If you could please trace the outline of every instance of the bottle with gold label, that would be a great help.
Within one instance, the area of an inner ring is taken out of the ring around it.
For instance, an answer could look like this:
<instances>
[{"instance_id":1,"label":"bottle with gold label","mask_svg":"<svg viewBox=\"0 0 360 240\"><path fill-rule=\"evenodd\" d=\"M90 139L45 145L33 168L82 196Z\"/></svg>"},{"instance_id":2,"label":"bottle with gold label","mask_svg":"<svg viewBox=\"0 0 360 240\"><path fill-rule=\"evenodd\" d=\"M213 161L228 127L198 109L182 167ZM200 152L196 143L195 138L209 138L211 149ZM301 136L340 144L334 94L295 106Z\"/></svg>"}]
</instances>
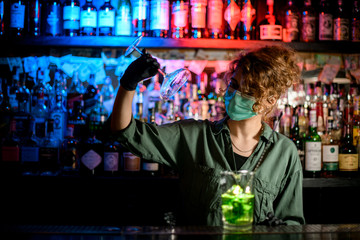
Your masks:
<instances>
[{"instance_id":1,"label":"bottle with gold label","mask_svg":"<svg viewBox=\"0 0 360 240\"><path fill-rule=\"evenodd\" d=\"M341 145L339 149L339 175L345 177L352 177L356 175L357 175L358 169L358 155L356 147L353 145L352 130L351 124L346 124L345 129L344 135L341 141Z\"/></svg>"}]
</instances>

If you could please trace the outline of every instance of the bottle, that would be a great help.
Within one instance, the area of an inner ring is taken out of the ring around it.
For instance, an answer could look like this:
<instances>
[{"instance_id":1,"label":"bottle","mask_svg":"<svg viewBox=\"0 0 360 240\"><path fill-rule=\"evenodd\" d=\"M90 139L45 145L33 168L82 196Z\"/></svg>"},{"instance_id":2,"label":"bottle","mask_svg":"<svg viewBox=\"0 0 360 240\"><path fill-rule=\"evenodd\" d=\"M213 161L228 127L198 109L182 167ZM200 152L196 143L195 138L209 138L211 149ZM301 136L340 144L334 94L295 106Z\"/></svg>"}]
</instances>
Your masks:
<instances>
[{"instance_id":1,"label":"bottle","mask_svg":"<svg viewBox=\"0 0 360 240\"><path fill-rule=\"evenodd\" d=\"M68 118L68 124L73 125L74 125L74 129L73 136L80 141L83 141L86 137L88 132L86 119L87 121L87 116L84 112L84 103L81 99L81 101L75 101L73 104L74 109L71 113Z\"/></svg>"},{"instance_id":2,"label":"bottle","mask_svg":"<svg viewBox=\"0 0 360 240\"><path fill-rule=\"evenodd\" d=\"M239 30L239 38L242 40L256 40L256 9L255 9L253 4L251 0L242 0L241 15Z\"/></svg>"},{"instance_id":3,"label":"bottle","mask_svg":"<svg viewBox=\"0 0 360 240\"><path fill-rule=\"evenodd\" d=\"M337 0L337 7L335 11L334 18L334 25L333 40L340 41L348 41L350 36L350 30L348 13L345 10L343 4L343 0Z\"/></svg>"},{"instance_id":4,"label":"bottle","mask_svg":"<svg viewBox=\"0 0 360 240\"><path fill-rule=\"evenodd\" d=\"M42 1L40 0L30 0L29 3L29 17L28 22L29 28L28 26L29 35L32 36L37 37L41 35L41 20L43 13L42 14L43 8Z\"/></svg>"},{"instance_id":5,"label":"bottle","mask_svg":"<svg viewBox=\"0 0 360 240\"><path fill-rule=\"evenodd\" d=\"M124 147L123 151L123 155L122 170L122 174L125 176L136 176L140 175L141 167L140 163L141 161L140 157L137 156L130 152L126 149Z\"/></svg>"},{"instance_id":6,"label":"bottle","mask_svg":"<svg viewBox=\"0 0 360 240\"><path fill-rule=\"evenodd\" d=\"M304 8L302 9L301 24L300 41L305 42L314 42L316 39L316 30L317 32L316 25L316 19L315 10L312 5L311 0L304 0Z\"/></svg>"},{"instance_id":7,"label":"bottle","mask_svg":"<svg viewBox=\"0 0 360 240\"><path fill-rule=\"evenodd\" d=\"M79 101L83 101L83 95L85 92L85 91L82 87L82 86L78 77L78 72L74 72L73 75L70 86L69 87L67 95L67 107L68 113L70 116L74 108L74 102Z\"/></svg>"},{"instance_id":8,"label":"bottle","mask_svg":"<svg viewBox=\"0 0 360 240\"><path fill-rule=\"evenodd\" d=\"M22 0L12 0L10 3L10 18L9 31L9 35L12 37L23 37L25 34L25 11L26 7L25 6L25 2Z\"/></svg>"},{"instance_id":9,"label":"bottle","mask_svg":"<svg viewBox=\"0 0 360 240\"><path fill-rule=\"evenodd\" d=\"M90 114L90 113L94 108L97 101L99 90L95 82L95 74L90 74L88 82L88 85L84 94L84 106L85 114Z\"/></svg>"},{"instance_id":10,"label":"bottle","mask_svg":"<svg viewBox=\"0 0 360 240\"><path fill-rule=\"evenodd\" d=\"M107 176L118 176L120 173L120 166L121 162L120 155L120 150L119 143L114 140L112 136L110 136L106 142L104 144L104 175Z\"/></svg>"},{"instance_id":11,"label":"bottle","mask_svg":"<svg viewBox=\"0 0 360 240\"><path fill-rule=\"evenodd\" d=\"M17 95L19 91L20 87L20 68L18 67L13 67L13 71L12 72L13 74L10 88L9 89L8 98L9 96L9 101L11 108L11 109L13 112L17 112L18 110L18 102Z\"/></svg>"},{"instance_id":12,"label":"bottle","mask_svg":"<svg viewBox=\"0 0 360 240\"><path fill-rule=\"evenodd\" d=\"M16 98L17 98L18 102L18 111L20 112L29 113L30 111L30 103L31 105L30 96L31 95L30 91L26 86L26 75L28 74L24 74L23 77L20 78L20 82L19 87Z\"/></svg>"},{"instance_id":13,"label":"bottle","mask_svg":"<svg viewBox=\"0 0 360 240\"><path fill-rule=\"evenodd\" d=\"M290 138L291 136L290 129L291 131L291 117L292 119L291 110L291 106L288 104L286 104L285 107L285 114L282 116L281 121L281 125L280 132L286 136Z\"/></svg>"},{"instance_id":14,"label":"bottle","mask_svg":"<svg viewBox=\"0 0 360 240\"><path fill-rule=\"evenodd\" d=\"M351 39L353 42L357 42L360 41L360 3L358 0L354 0L352 12L351 17L351 23L350 21L351 30L350 28L351 34Z\"/></svg>"},{"instance_id":15,"label":"bottle","mask_svg":"<svg viewBox=\"0 0 360 240\"><path fill-rule=\"evenodd\" d=\"M54 135L61 143L64 139L66 129L65 129L67 121L66 117L66 111L63 106L63 102L61 93L59 92L57 92L56 97L56 103L55 108L50 111L50 118L54 120Z\"/></svg>"},{"instance_id":16,"label":"bottle","mask_svg":"<svg viewBox=\"0 0 360 240\"><path fill-rule=\"evenodd\" d=\"M169 23L170 18L169 13L170 15L170 5L169 0L151 0L150 3L150 36L155 37L167 38L170 34L169 27L170 29L170 21Z\"/></svg>"},{"instance_id":17,"label":"bottle","mask_svg":"<svg viewBox=\"0 0 360 240\"><path fill-rule=\"evenodd\" d=\"M133 22L132 28L133 32L132 36L148 36L148 32L146 27L147 25L147 21L149 21L148 16L148 1L146 0L134 0L132 3L132 24Z\"/></svg>"},{"instance_id":18,"label":"bottle","mask_svg":"<svg viewBox=\"0 0 360 240\"><path fill-rule=\"evenodd\" d=\"M18 172L20 168L20 144L19 140L16 135L16 122L13 118L10 123L10 127L9 132L1 146L1 159L2 161L1 166L2 164L1 169L2 174L9 174L18 173Z\"/></svg>"},{"instance_id":19,"label":"bottle","mask_svg":"<svg viewBox=\"0 0 360 240\"><path fill-rule=\"evenodd\" d=\"M258 35L259 35L258 39L261 40L274 40L281 41L282 39L282 35L283 31L282 26L278 19L277 20L274 14L274 0L267 0L267 9L268 7L267 13L265 17L259 24Z\"/></svg>"},{"instance_id":20,"label":"bottle","mask_svg":"<svg viewBox=\"0 0 360 240\"><path fill-rule=\"evenodd\" d=\"M319 28L319 35L318 37L319 41L329 40L333 40L333 15L331 7L330 2L329 0L322 0L320 1L319 12L319 25L318 30Z\"/></svg>"},{"instance_id":21,"label":"bottle","mask_svg":"<svg viewBox=\"0 0 360 240\"><path fill-rule=\"evenodd\" d=\"M47 119L46 134L45 138L42 139L40 143L39 153L40 175L43 176L55 176L59 174L59 140L55 137L54 132L54 119Z\"/></svg>"},{"instance_id":22,"label":"bottle","mask_svg":"<svg viewBox=\"0 0 360 240\"><path fill-rule=\"evenodd\" d=\"M64 35L67 36L73 37L74 36L79 36L80 32L80 4L79 0L66 0L64 4L63 11L63 25Z\"/></svg>"},{"instance_id":23,"label":"bottle","mask_svg":"<svg viewBox=\"0 0 360 240\"><path fill-rule=\"evenodd\" d=\"M68 124L66 130L66 134L65 138L62 142L61 144L60 163L62 175L74 175L78 174L79 168L80 155L79 151L80 151L79 147L80 143L73 135L74 129L74 125L70 124Z\"/></svg>"},{"instance_id":24,"label":"bottle","mask_svg":"<svg viewBox=\"0 0 360 240\"><path fill-rule=\"evenodd\" d=\"M309 127L308 124L307 110L305 109L304 105L299 105L298 108L299 126L299 133L301 137L305 137L307 135L308 127Z\"/></svg>"},{"instance_id":25,"label":"bottle","mask_svg":"<svg viewBox=\"0 0 360 240\"><path fill-rule=\"evenodd\" d=\"M118 36L131 36L132 32L132 21L131 17L132 13L131 14L132 9L131 5L130 0L119 0L116 14L115 35Z\"/></svg>"},{"instance_id":26,"label":"bottle","mask_svg":"<svg viewBox=\"0 0 360 240\"><path fill-rule=\"evenodd\" d=\"M34 176L39 174L39 143L37 137L36 139L35 130L35 120L33 117L30 122L30 128L27 138L21 143L20 152L21 161L22 175L29 176L27 175Z\"/></svg>"},{"instance_id":27,"label":"bottle","mask_svg":"<svg viewBox=\"0 0 360 240\"><path fill-rule=\"evenodd\" d=\"M31 113L35 119L35 132L37 138L42 139L46 136L46 120L48 116L48 109L45 104L44 95L44 93L42 92L38 92L37 99L37 103L34 108L33 108Z\"/></svg>"},{"instance_id":28,"label":"bottle","mask_svg":"<svg viewBox=\"0 0 360 240\"><path fill-rule=\"evenodd\" d=\"M322 83L319 81L317 81L315 87L315 93L313 101L316 103L317 119L317 130L320 136L321 135L322 135L326 129L324 119L323 106L323 102Z\"/></svg>"},{"instance_id":29,"label":"bottle","mask_svg":"<svg viewBox=\"0 0 360 240\"><path fill-rule=\"evenodd\" d=\"M105 123L108 118L109 114L105 107L103 105L103 96L99 94L99 96L95 98L97 99L97 100L94 107L88 116L89 116L89 121L92 122L94 129L95 134L99 140L104 141L108 136L104 134L104 129Z\"/></svg>"},{"instance_id":30,"label":"bottle","mask_svg":"<svg viewBox=\"0 0 360 240\"><path fill-rule=\"evenodd\" d=\"M6 0L0 0L0 38L5 37L5 36L7 33L7 29L6 29L8 25L8 11L5 11L5 9L8 9L8 1Z\"/></svg>"},{"instance_id":31,"label":"bottle","mask_svg":"<svg viewBox=\"0 0 360 240\"><path fill-rule=\"evenodd\" d=\"M147 122L146 121L144 117L143 106L144 100L144 96L142 91L137 91L136 105L135 106L134 118L143 122Z\"/></svg>"},{"instance_id":32,"label":"bottle","mask_svg":"<svg viewBox=\"0 0 360 240\"><path fill-rule=\"evenodd\" d=\"M45 27L45 35L48 36L61 36L63 33L63 23L62 21L63 17L62 13L63 9L63 7L60 0L50 0L46 2L45 11L45 19L44 23Z\"/></svg>"},{"instance_id":33,"label":"bottle","mask_svg":"<svg viewBox=\"0 0 360 240\"><path fill-rule=\"evenodd\" d=\"M98 19L99 25L99 35L102 36L112 36L114 35L115 25L115 8L111 5L110 0L105 0L104 4L99 8L99 14L98 12L99 17L99 21Z\"/></svg>"},{"instance_id":34,"label":"bottle","mask_svg":"<svg viewBox=\"0 0 360 240\"><path fill-rule=\"evenodd\" d=\"M347 124L345 125L345 129L341 142L339 152L339 175L343 177L354 177L357 175L358 169L358 155L356 147L353 144L352 129L351 124Z\"/></svg>"},{"instance_id":35,"label":"bottle","mask_svg":"<svg viewBox=\"0 0 360 240\"><path fill-rule=\"evenodd\" d=\"M299 119L298 109L296 109L293 118L292 137L293 138L291 138L297 148L297 149L299 156L303 168L304 170L304 164L305 156L304 145L302 136L300 132Z\"/></svg>"},{"instance_id":36,"label":"bottle","mask_svg":"<svg viewBox=\"0 0 360 240\"><path fill-rule=\"evenodd\" d=\"M91 0L86 0L86 3L81 7L80 20L80 35L85 36L96 36L97 24L97 10L95 6L93 5L93 1Z\"/></svg>"},{"instance_id":37,"label":"bottle","mask_svg":"<svg viewBox=\"0 0 360 240\"><path fill-rule=\"evenodd\" d=\"M188 38L189 36L189 0L174 0L172 1L171 10L171 38Z\"/></svg>"},{"instance_id":38,"label":"bottle","mask_svg":"<svg viewBox=\"0 0 360 240\"><path fill-rule=\"evenodd\" d=\"M142 175L145 176L155 177L160 175L160 172L159 163L158 163L144 159L141 159L141 163L142 165L141 167Z\"/></svg>"},{"instance_id":39,"label":"bottle","mask_svg":"<svg viewBox=\"0 0 360 240\"><path fill-rule=\"evenodd\" d=\"M207 0L190 0L190 19L191 37L196 39L199 38L205 38L206 32L206 16Z\"/></svg>"},{"instance_id":40,"label":"bottle","mask_svg":"<svg viewBox=\"0 0 360 240\"><path fill-rule=\"evenodd\" d=\"M316 102L311 102L310 106L309 119L309 133L305 140L305 167L304 176L312 178L320 177L321 172L322 168L321 145L321 138L317 131L317 119Z\"/></svg>"},{"instance_id":41,"label":"bottle","mask_svg":"<svg viewBox=\"0 0 360 240\"><path fill-rule=\"evenodd\" d=\"M210 0L208 1L207 12L207 28L209 32L209 37L215 39L220 39L224 37L224 5L222 0Z\"/></svg>"},{"instance_id":42,"label":"bottle","mask_svg":"<svg viewBox=\"0 0 360 240\"><path fill-rule=\"evenodd\" d=\"M293 0L287 0L287 5L285 9L285 24L284 22L285 29L283 39L287 42L299 41L299 25L300 13L298 9L295 5Z\"/></svg>"},{"instance_id":43,"label":"bottle","mask_svg":"<svg viewBox=\"0 0 360 240\"><path fill-rule=\"evenodd\" d=\"M224 12L225 26L224 30L225 38L228 39L237 39L239 36L240 27L239 25L241 17L241 12L239 0L226 0L225 3L226 3L226 7Z\"/></svg>"},{"instance_id":44,"label":"bottle","mask_svg":"<svg viewBox=\"0 0 360 240\"><path fill-rule=\"evenodd\" d=\"M322 137L322 162L323 164L322 177L328 178L337 176L339 164L339 145L338 140L334 139L333 132L333 120L328 118L326 131L325 133Z\"/></svg>"}]
</instances>

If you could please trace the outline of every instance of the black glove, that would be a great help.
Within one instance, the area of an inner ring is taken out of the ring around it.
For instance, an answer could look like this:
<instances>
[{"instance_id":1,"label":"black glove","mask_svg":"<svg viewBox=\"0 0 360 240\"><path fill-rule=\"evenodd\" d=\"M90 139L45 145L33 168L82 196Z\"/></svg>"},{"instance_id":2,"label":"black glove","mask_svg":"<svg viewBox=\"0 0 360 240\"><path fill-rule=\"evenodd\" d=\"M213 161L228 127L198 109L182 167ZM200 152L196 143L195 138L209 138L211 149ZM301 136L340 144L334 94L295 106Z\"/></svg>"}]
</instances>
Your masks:
<instances>
[{"instance_id":1,"label":"black glove","mask_svg":"<svg viewBox=\"0 0 360 240\"><path fill-rule=\"evenodd\" d=\"M120 85L124 88L129 91L132 91L136 89L138 82L139 82L145 79L153 76L157 73L160 66L156 59L154 58L143 49L143 55L134 61L128 66L120 80Z\"/></svg>"},{"instance_id":2,"label":"black glove","mask_svg":"<svg viewBox=\"0 0 360 240\"><path fill-rule=\"evenodd\" d=\"M271 212L269 212L266 217L266 219L262 222L258 224L261 225L272 226L287 225L283 220L276 218L274 214Z\"/></svg>"}]
</instances>

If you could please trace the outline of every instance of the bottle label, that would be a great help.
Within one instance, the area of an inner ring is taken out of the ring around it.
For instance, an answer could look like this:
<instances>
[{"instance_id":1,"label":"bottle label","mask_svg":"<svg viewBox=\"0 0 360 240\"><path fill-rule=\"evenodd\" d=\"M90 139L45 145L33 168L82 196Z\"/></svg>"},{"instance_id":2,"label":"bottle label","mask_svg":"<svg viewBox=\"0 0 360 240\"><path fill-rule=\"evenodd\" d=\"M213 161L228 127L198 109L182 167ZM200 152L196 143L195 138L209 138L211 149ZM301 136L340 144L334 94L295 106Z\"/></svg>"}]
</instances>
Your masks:
<instances>
[{"instance_id":1,"label":"bottle label","mask_svg":"<svg viewBox=\"0 0 360 240\"><path fill-rule=\"evenodd\" d=\"M305 149L305 170L308 171L321 171L321 142L306 142Z\"/></svg>"},{"instance_id":2,"label":"bottle label","mask_svg":"<svg viewBox=\"0 0 360 240\"><path fill-rule=\"evenodd\" d=\"M188 23L189 5L187 2L179 1L175 3L174 4L172 8L172 13L174 25L177 28L182 28L186 27Z\"/></svg>"},{"instance_id":3,"label":"bottle label","mask_svg":"<svg viewBox=\"0 0 360 240\"><path fill-rule=\"evenodd\" d=\"M95 11L81 11L80 26L81 27L89 27L96 28L97 26L97 12Z\"/></svg>"},{"instance_id":4,"label":"bottle label","mask_svg":"<svg viewBox=\"0 0 360 240\"><path fill-rule=\"evenodd\" d=\"M213 29L221 29L222 25L223 17L223 2L220 0L210 0L208 3L207 20L207 24L208 28Z\"/></svg>"},{"instance_id":5,"label":"bottle label","mask_svg":"<svg viewBox=\"0 0 360 240\"><path fill-rule=\"evenodd\" d=\"M114 10L110 11L106 11L102 10L100 11L99 12L99 27L114 27L115 23L115 12Z\"/></svg>"},{"instance_id":6,"label":"bottle label","mask_svg":"<svg viewBox=\"0 0 360 240\"><path fill-rule=\"evenodd\" d=\"M353 21L351 25L352 42L353 41L360 41L360 19L356 19L358 20Z\"/></svg>"},{"instance_id":7,"label":"bottle label","mask_svg":"<svg viewBox=\"0 0 360 240\"><path fill-rule=\"evenodd\" d=\"M228 23L232 31L235 31L236 28L238 23L240 22L241 16L241 10L239 6L234 2L236 1L231 0L230 4L227 7L224 12L224 18Z\"/></svg>"},{"instance_id":8,"label":"bottle label","mask_svg":"<svg viewBox=\"0 0 360 240\"><path fill-rule=\"evenodd\" d=\"M19 160L19 147L3 146L1 150L2 154L2 161L7 162L18 162Z\"/></svg>"},{"instance_id":9,"label":"bottle label","mask_svg":"<svg viewBox=\"0 0 360 240\"><path fill-rule=\"evenodd\" d=\"M332 14L324 13L326 14L319 14L319 40L332 40L333 38L333 18Z\"/></svg>"},{"instance_id":10,"label":"bottle label","mask_svg":"<svg viewBox=\"0 0 360 240\"><path fill-rule=\"evenodd\" d=\"M339 170L342 171L358 171L358 154L339 154Z\"/></svg>"},{"instance_id":11,"label":"bottle label","mask_svg":"<svg viewBox=\"0 0 360 240\"><path fill-rule=\"evenodd\" d=\"M55 112L50 114L51 118L54 119L54 133L55 137L61 140L61 142L64 138L65 130L65 113L64 113Z\"/></svg>"},{"instance_id":12,"label":"bottle label","mask_svg":"<svg viewBox=\"0 0 360 240\"><path fill-rule=\"evenodd\" d=\"M118 171L119 169L119 153L117 152L105 152L104 155L104 171Z\"/></svg>"},{"instance_id":13,"label":"bottle label","mask_svg":"<svg viewBox=\"0 0 360 240\"><path fill-rule=\"evenodd\" d=\"M345 18L338 18L334 19L334 40L349 40L349 19Z\"/></svg>"},{"instance_id":14,"label":"bottle label","mask_svg":"<svg viewBox=\"0 0 360 240\"><path fill-rule=\"evenodd\" d=\"M299 34L299 19L297 15L287 15L285 16L286 34L286 39L289 41L294 41L298 40Z\"/></svg>"},{"instance_id":15,"label":"bottle label","mask_svg":"<svg viewBox=\"0 0 360 240\"><path fill-rule=\"evenodd\" d=\"M316 18L312 16L304 16L302 19L302 27L301 31L302 35L302 39L306 41L313 41L315 40Z\"/></svg>"},{"instance_id":16,"label":"bottle label","mask_svg":"<svg viewBox=\"0 0 360 240\"><path fill-rule=\"evenodd\" d=\"M78 6L64 6L63 11L63 20L65 21L69 20L71 21L75 21L80 20L80 7Z\"/></svg>"},{"instance_id":17,"label":"bottle label","mask_svg":"<svg viewBox=\"0 0 360 240\"><path fill-rule=\"evenodd\" d=\"M133 21L137 19L140 20L146 20L147 10L147 6L148 4L146 0L135 0L132 6L133 8Z\"/></svg>"},{"instance_id":18,"label":"bottle label","mask_svg":"<svg viewBox=\"0 0 360 240\"><path fill-rule=\"evenodd\" d=\"M24 162L38 162L39 160L39 149L40 148L36 147L23 146L21 149L21 161Z\"/></svg>"},{"instance_id":19,"label":"bottle label","mask_svg":"<svg viewBox=\"0 0 360 240\"><path fill-rule=\"evenodd\" d=\"M128 6L121 6L118 10L118 12L116 18L116 22L115 35L120 36L131 36L131 16L130 7Z\"/></svg>"},{"instance_id":20,"label":"bottle label","mask_svg":"<svg viewBox=\"0 0 360 240\"><path fill-rule=\"evenodd\" d=\"M42 147L40 148L39 149L39 160L41 165L46 166L54 166L58 164L59 151L58 147Z\"/></svg>"},{"instance_id":21,"label":"bottle label","mask_svg":"<svg viewBox=\"0 0 360 240\"><path fill-rule=\"evenodd\" d=\"M94 169L101 163L102 159L100 155L94 151L93 150L89 150L88 152L81 157L81 161L89 170L93 170Z\"/></svg>"},{"instance_id":22,"label":"bottle label","mask_svg":"<svg viewBox=\"0 0 360 240\"><path fill-rule=\"evenodd\" d=\"M338 162L334 163L336 162L327 162L323 163L323 170L326 171L337 171L339 167L339 163Z\"/></svg>"},{"instance_id":23,"label":"bottle label","mask_svg":"<svg viewBox=\"0 0 360 240\"><path fill-rule=\"evenodd\" d=\"M282 40L282 32L283 34L282 26L280 25L260 25L260 40Z\"/></svg>"},{"instance_id":24,"label":"bottle label","mask_svg":"<svg viewBox=\"0 0 360 240\"><path fill-rule=\"evenodd\" d=\"M360 128L359 126L354 126L353 129L353 145L356 146L359 144L360 144L359 140Z\"/></svg>"},{"instance_id":25,"label":"bottle label","mask_svg":"<svg viewBox=\"0 0 360 240\"><path fill-rule=\"evenodd\" d=\"M61 16L61 10L60 6L50 6L47 8L46 29L46 34L50 34L53 36L54 36L58 34L60 35L61 33L61 28L60 24L61 24L60 20Z\"/></svg>"},{"instance_id":26,"label":"bottle label","mask_svg":"<svg viewBox=\"0 0 360 240\"><path fill-rule=\"evenodd\" d=\"M338 156L339 158L339 146L337 145L323 145L323 162L337 162L339 161Z\"/></svg>"},{"instance_id":27,"label":"bottle label","mask_svg":"<svg viewBox=\"0 0 360 240\"><path fill-rule=\"evenodd\" d=\"M25 14L25 5L21 5L17 2L10 5L10 28L24 28Z\"/></svg>"},{"instance_id":28,"label":"bottle label","mask_svg":"<svg viewBox=\"0 0 360 240\"><path fill-rule=\"evenodd\" d=\"M240 21L243 22L246 29L248 31L250 30L252 22L254 21L256 13L256 11L253 7L250 0L247 0L241 11L241 17Z\"/></svg>"},{"instance_id":29,"label":"bottle label","mask_svg":"<svg viewBox=\"0 0 360 240\"><path fill-rule=\"evenodd\" d=\"M148 162L144 162L143 165L143 170L148 171L158 171L159 169L159 164L157 163Z\"/></svg>"},{"instance_id":30,"label":"bottle label","mask_svg":"<svg viewBox=\"0 0 360 240\"><path fill-rule=\"evenodd\" d=\"M150 30L169 30L169 8L170 8L168 0L151 0L150 5L150 17L151 15L150 24Z\"/></svg>"},{"instance_id":31,"label":"bottle label","mask_svg":"<svg viewBox=\"0 0 360 240\"><path fill-rule=\"evenodd\" d=\"M206 10L207 0L191 0L191 24L192 28L205 28L206 26Z\"/></svg>"},{"instance_id":32,"label":"bottle label","mask_svg":"<svg viewBox=\"0 0 360 240\"><path fill-rule=\"evenodd\" d=\"M129 152L125 152L124 155L124 171L128 171L135 172L140 171L140 157L136 156Z\"/></svg>"}]
</instances>

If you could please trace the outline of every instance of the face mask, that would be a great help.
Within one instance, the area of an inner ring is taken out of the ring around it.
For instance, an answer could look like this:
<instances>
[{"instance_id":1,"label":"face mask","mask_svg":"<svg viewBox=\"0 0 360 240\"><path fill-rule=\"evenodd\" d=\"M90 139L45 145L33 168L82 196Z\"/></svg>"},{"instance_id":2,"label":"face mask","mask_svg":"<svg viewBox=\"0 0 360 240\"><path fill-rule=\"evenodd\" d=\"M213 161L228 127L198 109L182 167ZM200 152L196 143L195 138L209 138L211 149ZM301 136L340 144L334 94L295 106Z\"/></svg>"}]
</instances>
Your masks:
<instances>
[{"instance_id":1,"label":"face mask","mask_svg":"<svg viewBox=\"0 0 360 240\"><path fill-rule=\"evenodd\" d=\"M257 113L253 111L253 106L255 102L255 100L253 97L245 95L238 91L230 87L228 87L224 97L225 101L225 105L227 113L232 120L238 121L248 119L252 117L257 115Z\"/></svg>"}]
</instances>

